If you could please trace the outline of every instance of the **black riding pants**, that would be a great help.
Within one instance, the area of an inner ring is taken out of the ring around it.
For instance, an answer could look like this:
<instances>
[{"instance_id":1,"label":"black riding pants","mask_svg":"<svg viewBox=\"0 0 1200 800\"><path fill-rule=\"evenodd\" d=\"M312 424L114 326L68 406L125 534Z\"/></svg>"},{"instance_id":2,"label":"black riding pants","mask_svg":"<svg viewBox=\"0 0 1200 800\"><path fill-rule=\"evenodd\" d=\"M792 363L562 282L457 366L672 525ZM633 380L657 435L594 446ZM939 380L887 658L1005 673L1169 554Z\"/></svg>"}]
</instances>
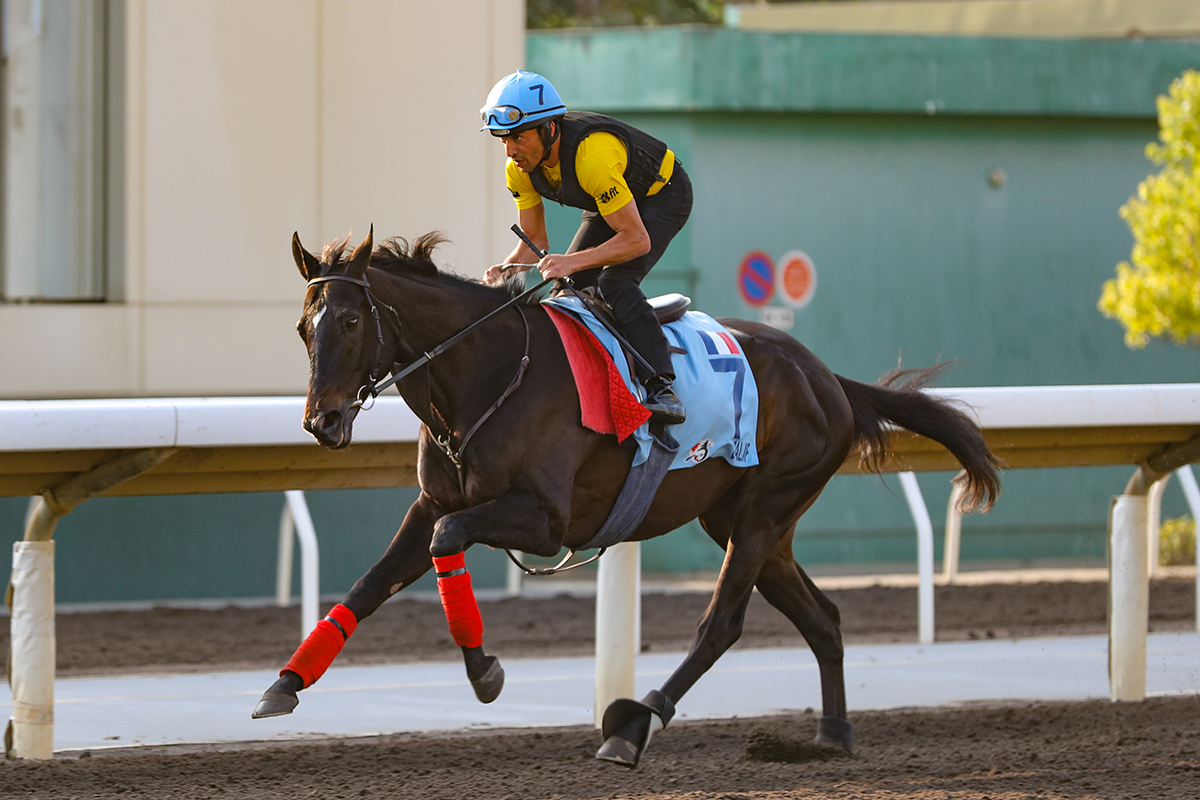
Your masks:
<instances>
[{"instance_id":1,"label":"black riding pants","mask_svg":"<svg viewBox=\"0 0 1200 800\"><path fill-rule=\"evenodd\" d=\"M598 286L605 300L612 308L619 325L630 344L654 369L654 374L674 377L667 341L653 311L640 287L641 281L660 258L673 238L689 219L693 201L691 182L682 165L677 160L670 181L655 195L635 199L638 211L651 242L651 248L646 254L625 263L581 271L572 276L577 287ZM579 228L567 252L572 253L597 246L616 234L598 212L585 211ZM639 378L644 381L652 375L642 374L645 369L638 365Z\"/></svg>"}]
</instances>

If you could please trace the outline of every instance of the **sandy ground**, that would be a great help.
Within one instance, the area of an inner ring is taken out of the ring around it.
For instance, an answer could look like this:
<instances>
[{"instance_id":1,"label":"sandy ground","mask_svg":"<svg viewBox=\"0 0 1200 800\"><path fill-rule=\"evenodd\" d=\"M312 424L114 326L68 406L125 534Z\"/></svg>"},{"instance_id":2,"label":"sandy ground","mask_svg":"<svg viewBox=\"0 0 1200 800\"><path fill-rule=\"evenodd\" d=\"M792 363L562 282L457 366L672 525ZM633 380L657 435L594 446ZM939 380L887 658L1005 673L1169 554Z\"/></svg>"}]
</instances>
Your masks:
<instances>
[{"instance_id":1,"label":"sandy ground","mask_svg":"<svg viewBox=\"0 0 1200 800\"><path fill-rule=\"evenodd\" d=\"M0 762L0 798L346 798L373 797L454 798L640 798L738 800L823 797L1006 798L1193 798L1200 794L1200 697L1193 695L1126 704L1095 702L1021 704L855 714L856 755L847 758L811 745L815 715L675 723L656 738L639 769L631 771L593 760L599 736L589 728L508 732L402 735L348 741L108 752L44 762ZM297 609L219 608L63 614L58 621L60 675L208 670L282 665L296 645ZM1104 632L1107 588L1104 583L1045 583L1041 584L938 587L936 601L939 639L1004 638ZM503 657L586 654L593 648L594 600L562 596L544 599L512 599L482 603L487 649ZM397 598L360 626L341 658L359 663L452 659L457 655L438 604ZM829 592L842 611L846 642L914 641L916 628L916 589L872 588ZM697 594L662 594L643 599L643 648L650 650L686 649L708 597ZM1194 580L1155 580L1151 594L1151 630L1185 630L1194 626ZM798 646L801 639L782 617L756 596L739 647ZM7 626L0 626L0 652L7 652Z\"/></svg>"}]
</instances>

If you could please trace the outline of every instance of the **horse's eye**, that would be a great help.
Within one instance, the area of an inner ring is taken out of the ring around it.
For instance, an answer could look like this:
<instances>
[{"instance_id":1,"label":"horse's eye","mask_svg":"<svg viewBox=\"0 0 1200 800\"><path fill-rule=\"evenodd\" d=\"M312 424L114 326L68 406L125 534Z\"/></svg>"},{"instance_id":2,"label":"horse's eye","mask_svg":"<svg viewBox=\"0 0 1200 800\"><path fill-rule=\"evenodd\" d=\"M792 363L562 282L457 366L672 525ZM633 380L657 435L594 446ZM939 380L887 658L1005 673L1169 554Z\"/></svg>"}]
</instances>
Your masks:
<instances>
[{"instance_id":1,"label":"horse's eye","mask_svg":"<svg viewBox=\"0 0 1200 800\"><path fill-rule=\"evenodd\" d=\"M348 328L353 327L357 325L359 321L359 316L350 316L346 318L345 323Z\"/></svg>"}]
</instances>

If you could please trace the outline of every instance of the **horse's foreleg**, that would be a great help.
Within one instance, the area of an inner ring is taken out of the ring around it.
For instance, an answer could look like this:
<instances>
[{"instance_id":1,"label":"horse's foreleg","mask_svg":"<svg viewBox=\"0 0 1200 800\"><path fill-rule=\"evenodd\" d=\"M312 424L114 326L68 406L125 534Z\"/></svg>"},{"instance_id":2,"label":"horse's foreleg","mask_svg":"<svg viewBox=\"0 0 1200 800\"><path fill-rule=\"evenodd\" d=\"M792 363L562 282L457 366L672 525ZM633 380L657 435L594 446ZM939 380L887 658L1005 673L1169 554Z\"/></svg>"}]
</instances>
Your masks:
<instances>
[{"instance_id":1,"label":"horse's foreleg","mask_svg":"<svg viewBox=\"0 0 1200 800\"><path fill-rule=\"evenodd\" d=\"M483 624L465 561L465 550L477 542L498 548L516 549L537 554L554 555L560 547L551 541L547 514L537 496L527 489L516 489L491 502L441 517L435 526L430 549L437 572L438 590L453 639L462 650L467 673L478 699L485 703L493 702L502 690L504 674L497 658L486 654L482 646Z\"/></svg>"},{"instance_id":2,"label":"horse's foreleg","mask_svg":"<svg viewBox=\"0 0 1200 800\"><path fill-rule=\"evenodd\" d=\"M398 532L382 558L360 579L346 596L309 634L281 671L279 679L267 690L253 713L253 719L289 714L299 702L297 692L314 684L324 673L340 652L360 621L370 615L389 597L414 582L430 568L429 548L434 522L441 512L427 496L421 495L410 509Z\"/></svg>"},{"instance_id":3,"label":"horse's foreleg","mask_svg":"<svg viewBox=\"0 0 1200 800\"><path fill-rule=\"evenodd\" d=\"M488 655L484 652L482 644L483 625L481 615L466 566L464 552L451 555L433 557L437 577L438 591L452 637L462 651L468 677L480 702L490 703L498 697L503 687L504 673L497 657Z\"/></svg>"},{"instance_id":4,"label":"horse's foreleg","mask_svg":"<svg viewBox=\"0 0 1200 800\"><path fill-rule=\"evenodd\" d=\"M811 581L793 558L790 535L778 546L764 566L757 583L759 591L768 602L783 613L797 627L817 659L820 675L823 707L817 735L817 742L852 751L852 726L847 717L843 664L844 651L840 629L840 617L836 607Z\"/></svg>"},{"instance_id":5,"label":"horse's foreleg","mask_svg":"<svg viewBox=\"0 0 1200 800\"><path fill-rule=\"evenodd\" d=\"M304 640L281 671L279 679L266 691L252 714L254 719L285 715L289 713L299 704L297 693L317 681L340 652L348 638L355 630L358 620L347 607L339 603L320 621Z\"/></svg>"}]
</instances>

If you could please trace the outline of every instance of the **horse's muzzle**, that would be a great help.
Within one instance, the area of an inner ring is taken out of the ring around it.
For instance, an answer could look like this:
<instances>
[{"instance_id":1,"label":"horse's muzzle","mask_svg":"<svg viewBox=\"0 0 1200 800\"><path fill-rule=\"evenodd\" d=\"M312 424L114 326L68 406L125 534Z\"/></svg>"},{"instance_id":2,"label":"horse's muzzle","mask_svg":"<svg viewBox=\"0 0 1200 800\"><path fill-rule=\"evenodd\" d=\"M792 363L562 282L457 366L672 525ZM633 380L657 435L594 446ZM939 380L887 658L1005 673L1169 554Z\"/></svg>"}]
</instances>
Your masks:
<instances>
[{"instance_id":1,"label":"horse's muzzle","mask_svg":"<svg viewBox=\"0 0 1200 800\"><path fill-rule=\"evenodd\" d=\"M354 404L348 404L342 409L318 410L304 419L303 427L316 438L321 445L331 449L340 449L350 445L352 436L352 424L358 410L358 406Z\"/></svg>"}]
</instances>

